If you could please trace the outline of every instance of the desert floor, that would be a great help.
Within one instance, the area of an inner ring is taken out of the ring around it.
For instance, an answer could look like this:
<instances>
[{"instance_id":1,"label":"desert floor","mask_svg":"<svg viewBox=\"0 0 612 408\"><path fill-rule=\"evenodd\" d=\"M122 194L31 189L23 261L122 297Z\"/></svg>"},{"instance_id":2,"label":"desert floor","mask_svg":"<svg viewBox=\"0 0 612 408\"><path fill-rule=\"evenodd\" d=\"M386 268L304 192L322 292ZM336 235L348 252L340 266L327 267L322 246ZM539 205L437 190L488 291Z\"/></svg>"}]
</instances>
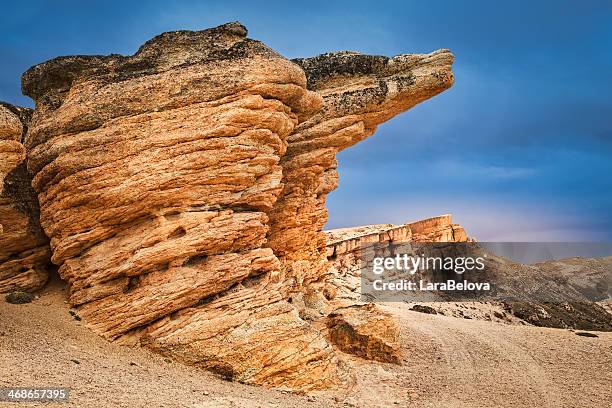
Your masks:
<instances>
[{"instance_id":1,"label":"desert floor","mask_svg":"<svg viewBox=\"0 0 612 408\"><path fill-rule=\"evenodd\" d=\"M405 362L402 366L372 363L349 357L347 362L354 366L354 377L346 389L303 395L227 382L199 369L171 361L145 350L111 344L89 331L82 322L74 320L68 312L65 289L60 282L54 282L32 304L12 305L0 300L0 387L21 386L59 386L71 388L70 402L60 404L44 404L45 407L223 407L388 407L403 406L426 407L605 407L612 401L612 333L597 333L599 337L580 337L570 330L549 329L416 313L399 303L384 306L400 318ZM34 404L0 402L0 406L15 407L38 406Z\"/></svg>"}]
</instances>

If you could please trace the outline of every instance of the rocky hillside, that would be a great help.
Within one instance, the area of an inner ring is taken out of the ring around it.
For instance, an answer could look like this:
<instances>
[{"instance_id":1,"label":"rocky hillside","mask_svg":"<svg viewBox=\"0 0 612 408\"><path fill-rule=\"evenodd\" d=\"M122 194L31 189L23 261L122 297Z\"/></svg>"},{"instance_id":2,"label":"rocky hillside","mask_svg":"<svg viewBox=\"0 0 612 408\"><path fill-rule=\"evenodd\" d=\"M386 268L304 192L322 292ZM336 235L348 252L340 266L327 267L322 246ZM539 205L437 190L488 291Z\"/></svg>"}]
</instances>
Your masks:
<instances>
[{"instance_id":1,"label":"rocky hillside","mask_svg":"<svg viewBox=\"0 0 612 408\"><path fill-rule=\"evenodd\" d=\"M406 302L424 312L445 314L456 317L514 323L518 321L535 326L589 330L612 331L612 316L609 312L612 302L612 257L592 259L579 257L541 262L532 265L519 263L495 254L487 245L480 245L468 237L462 227L453 223L449 214L403 225L382 224L332 230L326 232L328 237L327 254L331 267L328 271L335 290L335 298L356 302L374 299L374 293L364 293L363 282L373 277L369 274L363 275L363 270L371 270L370 260L374 256L388 256L399 253L411 254L419 247L419 243L450 243L446 245L434 245L449 253L455 252L455 256L483 256L486 260L485 271L465 273L460 279L492 283L492 291L486 294L445 292L399 292L395 294L381 293L378 300ZM456 274L443 274L442 279L459 279ZM431 252L433 245L425 250Z\"/></svg>"}]
</instances>

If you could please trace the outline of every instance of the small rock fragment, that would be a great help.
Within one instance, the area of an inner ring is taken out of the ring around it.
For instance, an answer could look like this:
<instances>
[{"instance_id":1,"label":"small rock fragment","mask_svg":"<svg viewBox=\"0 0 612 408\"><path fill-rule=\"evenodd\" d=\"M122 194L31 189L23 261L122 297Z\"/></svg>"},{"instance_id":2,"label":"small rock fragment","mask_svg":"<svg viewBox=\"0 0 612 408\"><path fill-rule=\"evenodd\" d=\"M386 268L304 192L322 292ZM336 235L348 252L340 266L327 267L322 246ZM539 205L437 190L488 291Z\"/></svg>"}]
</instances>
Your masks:
<instances>
[{"instance_id":1,"label":"small rock fragment","mask_svg":"<svg viewBox=\"0 0 612 408\"><path fill-rule=\"evenodd\" d=\"M34 298L34 297L31 293L20 291L14 291L9 293L5 296L5 300L9 303L14 304L24 304L32 302Z\"/></svg>"},{"instance_id":2,"label":"small rock fragment","mask_svg":"<svg viewBox=\"0 0 612 408\"><path fill-rule=\"evenodd\" d=\"M422 313L431 314L437 314L437 311L433 308L429 306L423 305L414 305L411 309L411 310Z\"/></svg>"}]
</instances>

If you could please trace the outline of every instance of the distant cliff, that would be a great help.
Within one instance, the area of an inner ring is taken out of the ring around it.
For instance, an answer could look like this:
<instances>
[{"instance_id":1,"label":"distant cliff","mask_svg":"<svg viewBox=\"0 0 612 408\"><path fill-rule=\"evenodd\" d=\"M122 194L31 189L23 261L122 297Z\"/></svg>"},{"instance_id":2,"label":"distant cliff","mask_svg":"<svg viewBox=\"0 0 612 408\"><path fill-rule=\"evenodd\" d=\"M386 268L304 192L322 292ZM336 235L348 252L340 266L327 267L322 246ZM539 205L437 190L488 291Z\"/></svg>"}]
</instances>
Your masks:
<instances>
[{"instance_id":1,"label":"distant cliff","mask_svg":"<svg viewBox=\"0 0 612 408\"><path fill-rule=\"evenodd\" d=\"M383 253L393 246L414 242L418 243L437 242L460 242L473 241L468 236L463 227L453 223L451 214L447 214L401 225L386 224L370 225L356 227L335 229L326 231L327 239L327 258L331 265L329 273L336 295L343 298L357 300L361 295L361 278L360 269L364 248L376 246L377 251Z\"/></svg>"}]
</instances>

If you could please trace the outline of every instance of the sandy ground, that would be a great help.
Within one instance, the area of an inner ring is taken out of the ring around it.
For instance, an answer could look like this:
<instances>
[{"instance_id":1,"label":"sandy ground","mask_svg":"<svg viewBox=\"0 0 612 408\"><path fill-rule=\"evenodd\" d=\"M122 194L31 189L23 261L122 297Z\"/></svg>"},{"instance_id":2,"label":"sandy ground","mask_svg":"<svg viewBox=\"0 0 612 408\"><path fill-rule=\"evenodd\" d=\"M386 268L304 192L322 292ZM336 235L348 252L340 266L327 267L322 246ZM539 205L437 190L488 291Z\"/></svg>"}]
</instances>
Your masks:
<instances>
[{"instance_id":1,"label":"sandy ground","mask_svg":"<svg viewBox=\"0 0 612 408\"><path fill-rule=\"evenodd\" d=\"M612 399L612 333L599 333L597 338L581 337L570 331L504 324L487 321L460 319L448 316L430 315L409 311L406 305L394 304L385 307L400 318L405 362L402 366L370 363L354 358L355 378L346 389L302 395L226 382L204 371L167 360L146 350L110 344L87 329L82 322L75 321L69 314L63 287L56 281L30 305L12 305L0 300L0 387L21 386L54 386L71 388L70 402L60 404L43 404L47 407L240 407L388 407L404 406L425 407L607 407ZM0 403L2 407L29 407L37 404Z\"/></svg>"},{"instance_id":2,"label":"sandy ground","mask_svg":"<svg viewBox=\"0 0 612 408\"><path fill-rule=\"evenodd\" d=\"M411 406L426 407L601 407L608 406L612 400L612 333L597 332L598 338L579 337L573 331L513 325L424 314L395 309L400 318L402 334L402 347L407 353L407 363L397 371L397 375L393 382L393 389L405 389L411 398Z\"/></svg>"}]
</instances>

